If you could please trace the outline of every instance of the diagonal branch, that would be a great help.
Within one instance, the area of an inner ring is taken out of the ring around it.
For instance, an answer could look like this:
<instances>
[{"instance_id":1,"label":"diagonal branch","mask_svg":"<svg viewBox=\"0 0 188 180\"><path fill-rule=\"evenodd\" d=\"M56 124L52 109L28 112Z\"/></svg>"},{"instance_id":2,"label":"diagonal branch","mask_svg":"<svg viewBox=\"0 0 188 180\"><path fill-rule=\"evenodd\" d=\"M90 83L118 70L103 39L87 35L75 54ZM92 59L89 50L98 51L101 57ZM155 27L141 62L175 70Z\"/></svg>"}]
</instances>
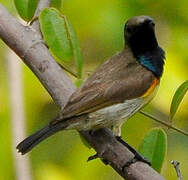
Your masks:
<instances>
[{"instance_id":1,"label":"diagonal branch","mask_svg":"<svg viewBox=\"0 0 188 180\"><path fill-rule=\"evenodd\" d=\"M4 7L0 3L0 36L3 41L24 61L35 74L43 85L47 90L56 104L61 108L63 108L67 102L70 96L76 89L72 82L62 70L50 54L46 46L43 44L39 35L39 31L37 27L24 26L17 22L16 19L11 16ZM149 166L142 162L137 162L131 165L127 168L123 170L123 166L135 156L128 150L128 149L115 139L110 130L106 129L102 129L91 134L87 132L82 132L82 134L86 139L92 146L96 151L101 159L106 161L124 178L131 180L164 180L164 178L155 171Z\"/></svg>"},{"instance_id":2,"label":"diagonal branch","mask_svg":"<svg viewBox=\"0 0 188 180\"><path fill-rule=\"evenodd\" d=\"M7 11L4 7L0 5L0 36L3 41L24 61L35 74L43 85L47 90L52 97L54 101L58 106L63 107L67 101L70 96L76 88L71 81L65 74L53 58L47 48L43 43L38 35L38 32L32 28L28 26L24 26L14 19Z\"/></svg>"}]
</instances>

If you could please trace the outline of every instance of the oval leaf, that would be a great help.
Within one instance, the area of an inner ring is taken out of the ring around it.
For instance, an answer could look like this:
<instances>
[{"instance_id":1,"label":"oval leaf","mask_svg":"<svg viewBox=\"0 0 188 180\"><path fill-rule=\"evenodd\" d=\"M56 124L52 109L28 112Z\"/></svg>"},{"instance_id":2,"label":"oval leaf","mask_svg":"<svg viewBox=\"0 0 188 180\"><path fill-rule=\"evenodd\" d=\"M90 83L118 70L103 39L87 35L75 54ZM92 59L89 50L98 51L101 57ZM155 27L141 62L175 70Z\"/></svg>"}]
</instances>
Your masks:
<instances>
[{"instance_id":1,"label":"oval leaf","mask_svg":"<svg viewBox=\"0 0 188 180\"><path fill-rule=\"evenodd\" d=\"M72 46L73 49L74 59L76 61L77 67L77 74L78 78L81 78L82 76L82 65L83 65L82 63L83 61L80 47L78 41L77 37L72 26L70 22L65 18L66 26L67 24L68 31Z\"/></svg>"},{"instance_id":2,"label":"oval leaf","mask_svg":"<svg viewBox=\"0 0 188 180\"><path fill-rule=\"evenodd\" d=\"M53 8L45 8L40 14L39 18L41 30L45 41L54 55L61 60L66 61L71 61L73 57L73 53L72 46L70 40L70 38L68 37L66 25L64 20L61 16L60 12Z\"/></svg>"},{"instance_id":3,"label":"oval leaf","mask_svg":"<svg viewBox=\"0 0 188 180\"><path fill-rule=\"evenodd\" d=\"M77 73L78 78L81 78L82 70L82 57L78 41L73 29L69 21L67 20L66 16L62 15L60 12L53 8L45 8L40 14L39 18L41 29L44 39L49 47L51 52L57 60L59 60L63 62L71 62L73 59L76 63L77 71Z\"/></svg>"},{"instance_id":4,"label":"oval leaf","mask_svg":"<svg viewBox=\"0 0 188 180\"><path fill-rule=\"evenodd\" d=\"M170 109L170 116L169 118L171 122L175 114L176 113L179 106L183 98L188 90L188 81L185 81L184 83L179 86L174 95L172 101Z\"/></svg>"},{"instance_id":5,"label":"oval leaf","mask_svg":"<svg viewBox=\"0 0 188 180\"><path fill-rule=\"evenodd\" d=\"M140 143L139 149L138 151L151 162L153 168L160 173L164 160L166 155L167 143L167 139L166 134L163 129L159 128L154 128L145 136L141 144Z\"/></svg>"},{"instance_id":6,"label":"oval leaf","mask_svg":"<svg viewBox=\"0 0 188 180\"><path fill-rule=\"evenodd\" d=\"M18 12L22 19L24 19L26 21L30 21L34 15L38 2L38 0L14 0L15 5Z\"/></svg>"},{"instance_id":7,"label":"oval leaf","mask_svg":"<svg viewBox=\"0 0 188 180\"><path fill-rule=\"evenodd\" d=\"M61 1L63 0L51 0L50 6L53 7L58 8L56 9L60 9L61 8L61 4L62 2Z\"/></svg>"}]
</instances>

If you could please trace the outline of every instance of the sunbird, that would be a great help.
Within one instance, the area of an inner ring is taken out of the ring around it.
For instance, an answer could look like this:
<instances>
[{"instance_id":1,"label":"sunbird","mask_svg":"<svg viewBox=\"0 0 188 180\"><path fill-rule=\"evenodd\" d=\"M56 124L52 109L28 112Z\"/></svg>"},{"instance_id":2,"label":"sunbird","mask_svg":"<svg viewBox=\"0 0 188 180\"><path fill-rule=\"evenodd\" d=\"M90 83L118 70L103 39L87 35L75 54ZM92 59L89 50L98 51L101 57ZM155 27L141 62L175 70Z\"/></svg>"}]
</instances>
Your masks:
<instances>
[{"instance_id":1,"label":"sunbird","mask_svg":"<svg viewBox=\"0 0 188 180\"><path fill-rule=\"evenodd\" d=\"M123 50L110 58L97 68L97 70L72 94L64 108L59 113L57 117L46 126L21 142L17 147L18 151L24 154L28 152L39 143L50 136L62 130L66 130L75 129L79 131L93 130L106 127L111 128L115 136L120 137L121 135L121 127L124 122L144 106L149 103L156 94L163 71L165 53L161 47L159 47L155 34L155 25L154 21L151 17L142 15L143 16L135 16L127 21L124 28L124 34L125 44Z\"/></svg>"}]
</instances>

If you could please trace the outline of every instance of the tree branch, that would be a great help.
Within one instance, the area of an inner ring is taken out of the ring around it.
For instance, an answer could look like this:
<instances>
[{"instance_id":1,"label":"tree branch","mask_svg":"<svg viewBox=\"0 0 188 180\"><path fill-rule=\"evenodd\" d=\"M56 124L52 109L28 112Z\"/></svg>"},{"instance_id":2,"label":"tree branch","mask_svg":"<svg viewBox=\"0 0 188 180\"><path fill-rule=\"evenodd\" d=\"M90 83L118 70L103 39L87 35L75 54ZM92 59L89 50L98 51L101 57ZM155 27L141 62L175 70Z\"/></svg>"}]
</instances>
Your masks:
<instances>
[{"instance_id":1,"label":"tree branch","mask_svg":"<svg viewBox=\"0 0 188 180\"><path fill-rule=\"evenodd\" d=\"M35 30L31 27L22 25L15 20L0 3L0 36L5 43L15 52L20 56L22 60L26 63L39 79L40 81L47 90L55 102L59 107L63 108L67 102L70 96L76 89L72 82L62 70L50 54L46 46L41 42L41 38L39 37L37 27ZM138 162L131 164L128 168L124 169L123 168L124 165L131 160L134 156L128 149L115 139L110 130L106 129L102 129L90 134L87 132L82 132L82 134L86 139L92 146L96 151L101 159L106 161L124 178L131 180L164 180L164 178L150 167L146 164L142 162Z\"/></svg>"}]
</instances>

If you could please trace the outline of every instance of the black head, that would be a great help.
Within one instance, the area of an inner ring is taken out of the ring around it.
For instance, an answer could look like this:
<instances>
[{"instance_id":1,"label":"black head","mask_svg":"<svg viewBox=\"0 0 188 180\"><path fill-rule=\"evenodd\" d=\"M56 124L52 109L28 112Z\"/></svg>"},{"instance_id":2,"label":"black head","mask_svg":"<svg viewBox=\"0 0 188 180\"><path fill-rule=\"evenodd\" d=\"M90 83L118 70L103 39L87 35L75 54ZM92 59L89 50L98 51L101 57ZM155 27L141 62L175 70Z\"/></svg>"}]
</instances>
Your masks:
<instances>
[{"instance_id":1,"label":"black head","mask_svg":"<svg viewBox=\"0 0 188 180\"><path fill-rule=\"evenodd\" d=\"M154 30L155 24L152 18L148 16L135 16L127 21L125 25L125 32L124 30L125 36L125 40L128 46L131 48L135 55L142 54L153 49L154 48L158 46L157 40L156 39Z\"/></svg>"},{"instance_id":2,"label":"black head","mask_svg":"<svg viewBox=\"0 0 188 180\"><path fill-rule=\"evenodd\" d=\"M162 76L164 60L165 56L164 57L164 52L158 45L158 43L155 34L155 24L152 18L148 16L135 16L127 21L125 25L124 33L126 46L128 46L131 50L135 58L144 66L150 70L158 77Z\"/></svg>"}]
</instances>

